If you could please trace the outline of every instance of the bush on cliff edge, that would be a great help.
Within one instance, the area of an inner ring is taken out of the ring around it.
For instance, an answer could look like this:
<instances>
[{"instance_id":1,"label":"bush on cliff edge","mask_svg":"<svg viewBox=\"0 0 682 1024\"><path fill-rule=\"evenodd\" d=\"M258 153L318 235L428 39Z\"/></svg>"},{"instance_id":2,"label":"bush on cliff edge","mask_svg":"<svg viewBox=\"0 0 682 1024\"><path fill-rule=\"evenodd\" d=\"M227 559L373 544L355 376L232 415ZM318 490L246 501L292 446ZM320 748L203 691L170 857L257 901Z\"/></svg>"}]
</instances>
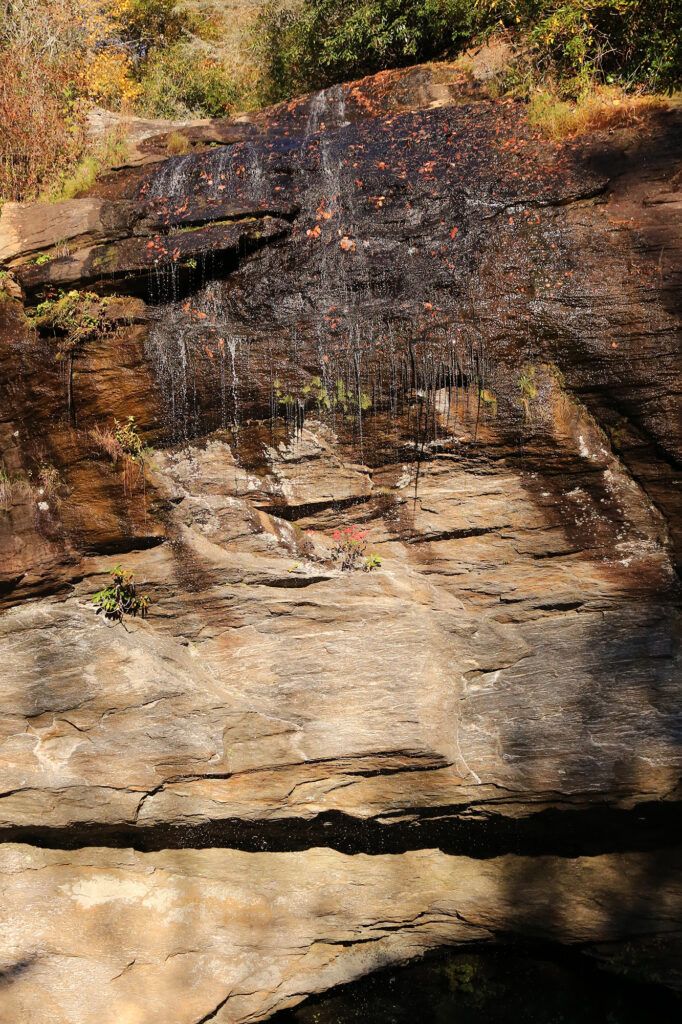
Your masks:
<instances>
[{"instance_id":1,"label":"bush on cliff edge","mask_svg":"<svg viewBox=\"0 0 682 1024\"><path fill-rule=\"evenodd\" d=\"M348 0L342 5L333 0L305 0L293 9L273 0L266 8L261 21L263 56L271 98L279 99L391 67L401 66L436 57L452 56L501 25L515 33L535 81L553 82L566 95L575 97L587 91L593 82L668 91L678 88L682 75L682 4L677 0L550 0Z\"/></svg>"}]
</instances>

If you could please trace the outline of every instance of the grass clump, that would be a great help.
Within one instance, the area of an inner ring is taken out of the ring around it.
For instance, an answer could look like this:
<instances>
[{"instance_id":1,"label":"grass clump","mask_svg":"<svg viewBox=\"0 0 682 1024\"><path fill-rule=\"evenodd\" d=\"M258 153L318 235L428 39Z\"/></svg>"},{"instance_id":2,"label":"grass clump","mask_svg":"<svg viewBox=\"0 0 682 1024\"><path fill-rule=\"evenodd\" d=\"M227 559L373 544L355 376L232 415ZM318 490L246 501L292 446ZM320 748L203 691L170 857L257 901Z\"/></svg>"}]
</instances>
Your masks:
<instances>
[{"instance_id":1,"label":"grass clump","mask_svg":"<svg viewBox=\"0 0 682 1024\"><path fill-rule=\"evenodd\" d=\"M134 416L129 416L124 422L114 418L113 427L104 427L97 425L88 432L96 448L107 454L115 464L124 459L129 459L141 465L150 458L155 449L145 444L141 436Z\"/></svg>"},{"instance_id":2,"label":"grass clump","mask_svg":"<svg viewBox=\"0 0 682 1024\"><path fill-rule=\"evenodd\" d=\"M539 390L536 378L536 368L531 365L524 367L517 381L519 390L518 404L522 407L525 422L531 421L533 417L533 405L539 394Z\"/></svg>"},{"instance_id":3,"label":"grass clump","mask_svg":"<svg viewBox=\"0 0 682 1024\"><path fill-rule=\"evenodd\" d=\"M146 445L140 435L134 416L130 416L123 423L115 419L114 436L117 444L124 455L137 462L143 462L152 453L153 449Z\"/></svg>"},{"instance_id":4,"label":"grass clump","mask_svg":"<svg viewBox=\"0 0 682 1024\"><path fill-rule=\"evenodd\" d=\"M112 328L114 324L108 313L109 299L100 297L96 293L72 290L68 292L60 291L56 298L46 299L27 315L34 328L44 334L53 334L57 342L58 354L62 356L75 350L101 333Z\"/></svg>"},{"instance_id":5,"label":"grass clump","mask_svg":"<svg viewBox=\"0 0 682 1024\"><path fill-rule=\"evenodd\" d=\"M74 165L55 176L41 194L40 199L44 201L59 202L77 197L86 192L93 186L102 173L125 160L126 147L117 132L110 132L102 143L84 152Z\"/></svg>"},{"instance_id":6,"label":"grass clump","mask_svg":"<svg viewBox=\"0 0 682 1024\"><path fill-rule=\"evenodd\" d=\"M145 443L141 436L134 416L129 416L125 421L114 420L113 427L96 426L89 431L89 438L95 449L109 456L114 467L122 464L124 491L126 495L132 494L138 482L142 483L143 493L146 488L146 468L154 452L153 448Z\"/></svg>"},{"instance_id":7,"label":"grass clump","mask_svg":"<svg viewBox=\"0 0 682 1024\"><path fill-rule=\"evenodd\" d=\"M185 135L178 131L173 131L167 136L166 143L166 150L170 156L182 156L190 152L191 148L190 142Z\"/></svg>"},{"instance_id":8,"label":"grass clump","mask_svg":"<svg viewBox=\"0 0 682 1024\"><path fill-rule=\"evenodd\" d=\"M609 130L625 127L639 127L646 115L668 109L668 104L664 97L641 95L629 96L618 86L595 86L592 90L575 100L563 99L554 91L541 89L531 95L528 111L529 121L549 137L557 140L590 131Z\"/></svg>"},{"instance_id":9,"label":"grass clump","mask_svg":"<svg viewBox=\"0 0 682 1024\"><path fill-rule=\"evenodd\" d=\"M0 511L9 512L12 506L17 502L29 499L33 500L41 511L48 511L50 502L58 506L62 503L59 494L62 483L60 475L56 467L46 463L40 465L36 471L29 470L27 474L10 474L3 465L0 465Z\"/></svg>"},{"instance_id":10,"label":"grass clump","mask_svg":"<svg viewBox=\"0 0 682 1024\"><path fill-rule=\"evenodd\" d=\"M29 481L22 477L12 475L6 470L4 466L0 466L0 511L8 512L16 500L27 495L30 490L30 486Z\"/></svg>"},{"instance_id":11,"label":"grass clump","mask_svg":"<svg viewBox=\"0 0 682 1024\"><path fill-rule=\"evenodd\" d=\"M133 573L118 565L111 572L112 582L93 596L92 602L96 610L96 615L102 613L106 619L122 622L125 616L146 618L151 601L148 594L138 595Z\"/></svg>"}]
</instances>

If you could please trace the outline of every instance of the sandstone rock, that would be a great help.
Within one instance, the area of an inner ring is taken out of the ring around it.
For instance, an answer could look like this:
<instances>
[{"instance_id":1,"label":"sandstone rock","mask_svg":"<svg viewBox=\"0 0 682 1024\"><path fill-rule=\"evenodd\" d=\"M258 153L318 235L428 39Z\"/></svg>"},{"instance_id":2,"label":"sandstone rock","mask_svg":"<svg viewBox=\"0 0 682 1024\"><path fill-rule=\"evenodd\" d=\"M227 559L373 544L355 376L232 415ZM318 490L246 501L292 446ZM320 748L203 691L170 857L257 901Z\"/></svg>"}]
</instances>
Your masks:
<instances>
[{"instance_id":1,"label":"sandstone rock","mask_svg":"<svg viewBox=\"0 0 682 1024\"><path fill-rule=\"evenodd\" d=\"M0 214L0 262L14 263L31 254L61 246L81 245L86 241L122 237L131 231L140 214L139 207L132 203L112 203L98 198L85 198L65 201L60 203L5 203Z\"/></svg>"},{"instance_id":2,"label":"sandstone rock","mask_svg":"<svg viewBox=\"0 0 682 1024\"><path fill-rule=\"evenodd\" d=\"M247 132L234 122L205 119L152 119L95 108L88 115L89 133L96 138L111 137L112 133L122 141L121 151L114 158L116 168L139 166L160 161L169 156L169 136L182 136L188 148L206 145L227 144L240 141Z\"/></svg>"},{"instance_id":3,"label":"sandstone rock","mask_svg":"<svg viewBox=\"0 0 682 1024\"><path fill-rule=\"evenodd\" d=\"M591 550L568 539L562 521L565 493L539 498L503 469L483 477L437 459L422 470L418 502L406 499L411 479L374 496L371 473L340 464L328 430L310 425L296 444L267 451L270 473L258 476L238 466L230 447L216 439L203 447L157 456L150 477L157 503L171 500L163 521L172 546L126 556L126 563L155 598L151 619L124 629L98 620L83 601L99 587L105 561L89 565L79 599L17 608L1 617L3 660L9 671L3 687L5 796L0 803L3 826L63 828L87 821L147 828L167 824L194 826L228 820L312 819L329 812L399 824L417 808L433 808L453 820L472 803L492 816L523 816L546 807L585 806L608 799L613 806L629 807L674 791L680 763L675 737L676 621L664 598L671 576L656 517L632 482L624 479L629 526L612 534L585 490L580 513L592 517ZM341 573L330 557L330 527L356 518L359 507L384 562L380 573ZM631 603L628 589L646 579L661 595L642 607ZM265 510L295 509L307 496L297 530ZM575 427L586 444L589 424L582 416ZM616 487L618 476L607 455L601 458ZM40 669L46 659L54 677Z\"/></svg>"},{"instance_id":4,"label":"sandstone rock","mask_svg":"<svg viewBox=\"0 0 682 1024\"><path fill-rule=\"evenodd\" d=\"M95 214L73 216L80 252L20 271L29 291L82 281L151 295L150 307L63 359L50 336L29 331L16 300L0 306L0 448L3 462L0 726L0 829L9 863L6 975L10 1019L119 1020L257 1020L303 996L434 945L506 931L593 945L601 957L623 938L645 944L679 928L678 877L670 847L679 803L679 595L673 565L678 537L679 363L676 115L648 126L641 137L550 143L525 122L519 104L448 104L452 83L413 68L327 91L258 115L246 141L122 177L111 193L138 218L124 237L94 240ZM88 440L90 429L132 415L155 452L135 486ZM113 625L96 616L89 599L122 561L152 598L150 618ZM342 525L362 528L380 570L343 572L333 552L332 533ZM134 845L150 852L66 851L84 844ZM17 839L56 846L61 853L11 849ZM51 466L54 501L33 488ZM488 858L474 861L426 851L433 846ZM316 846L397 856L347 857Z\"/></svg>"},{"instance_id":5,"label":"sandstone rock","mask_svg":"<svg viewBox=\"0 0 682 1024\"><path fill-rule=\"evenodd\" d=\"M682 892L675 854L660 854L655 866L664 884L653 878L648 857L636 854L573 860L512 858L475 861L426 850L395 857L347 857L322 848L297 854L248 854L230 850L178 851L141 855L128 850L83 850L68 854L9 845L0 850L3 1013L16 1024L117 1024L125 1022L189 1024L208 1019L234 1024L262 1019L305 998L377 968L418 955L438 946L489 942L497 932L580 945L653 935L674 944L682 922Z\"/></svg>"}]
</instances>

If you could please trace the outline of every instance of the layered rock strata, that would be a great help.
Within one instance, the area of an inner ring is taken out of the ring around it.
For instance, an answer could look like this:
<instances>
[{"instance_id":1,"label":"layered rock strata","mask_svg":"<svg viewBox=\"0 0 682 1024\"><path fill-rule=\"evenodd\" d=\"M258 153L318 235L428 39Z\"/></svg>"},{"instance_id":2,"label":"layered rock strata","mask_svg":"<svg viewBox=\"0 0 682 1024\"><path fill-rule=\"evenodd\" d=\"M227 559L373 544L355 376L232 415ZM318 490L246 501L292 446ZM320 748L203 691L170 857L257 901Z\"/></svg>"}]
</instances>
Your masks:
<instances>
[{"instance_id":1,"label":"layered rock strata","mask_svg":"<svg viewBox=\"0 0 682 1024\"><path fill-rule=\"evenodd\" d=\"M231 146L131 172L100 187L108 194L45 209L4 207L0 249L25 298L0 303L0 665L1 851L6 888L2 996L9 1020L24 1021L234 1021L257 1020L322 989L436 946L516 935L570 943L612 959L627 941L645 949L649 975L678 986L670 955L680 934L680 890L674 846L679 819L679 388L679 114L661 115L640 140L628 132L554 145L529 127L516 104L450 103L458 94L445 69L416 69L342 87L265 113ZM52 302L60 286L137 295L111 299L109 328L85 343L31 327L31 305ZM149 619L113 623L96 616L90 599L121 561L152 599ZM382 565L371 571L341 569L333 534L344 526L362 530ZM140 460L106 452L94 439L131 418L150 451Z\"/></svg>"}]
</instances>

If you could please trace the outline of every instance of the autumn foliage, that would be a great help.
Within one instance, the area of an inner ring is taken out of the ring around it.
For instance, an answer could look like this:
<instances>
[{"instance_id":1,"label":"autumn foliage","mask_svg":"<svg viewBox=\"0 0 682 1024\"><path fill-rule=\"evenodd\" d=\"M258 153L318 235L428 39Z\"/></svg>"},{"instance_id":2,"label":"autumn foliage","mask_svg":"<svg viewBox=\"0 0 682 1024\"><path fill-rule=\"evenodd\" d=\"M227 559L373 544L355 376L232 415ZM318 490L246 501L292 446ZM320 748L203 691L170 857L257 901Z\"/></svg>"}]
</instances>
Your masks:
<instances>
[{"instance_id":1,"label":"autumn foliage","mask_svg":"<svg viewBox=\"0 0 682 1024\"><path fill-rule=\"evenodd\" d=\"M211 4L179 3L175 0L0 0L0 202L60 194L59 184L75 171L80 160L93 160L92 145L87 138L87 112L94 105L153 116L225 116L244 99L220 47L221 29L209 10Z\"/></svg>"},{"instance_id":2,"label":"autumn foliage","mask_svg":"<svg viewBox=\"0 0 682 1024\"><path fill-rule=\"evenodd\" d=\"M533 115L556 136L570 132L581 119L622 119L622 114L603 92L588 107L582 102L596 90L618 87L630 94L653 90L671 91L680 85L682 73L682 4L675 0L418 0L241 0L229 5L220 0L0 0L0 201L74 195L89 184L105 159L110 140L95 154L87 133L87 113L94 105L155 117L225 116L240 110L374 72L438 57L453 57L497 31L514 40L517 55L499 90L527 99L540 92ZM565 102L583 104L579 112L560 106ZM641 107L628 114L638 118Z\"/></svg>"}]
</instances>

